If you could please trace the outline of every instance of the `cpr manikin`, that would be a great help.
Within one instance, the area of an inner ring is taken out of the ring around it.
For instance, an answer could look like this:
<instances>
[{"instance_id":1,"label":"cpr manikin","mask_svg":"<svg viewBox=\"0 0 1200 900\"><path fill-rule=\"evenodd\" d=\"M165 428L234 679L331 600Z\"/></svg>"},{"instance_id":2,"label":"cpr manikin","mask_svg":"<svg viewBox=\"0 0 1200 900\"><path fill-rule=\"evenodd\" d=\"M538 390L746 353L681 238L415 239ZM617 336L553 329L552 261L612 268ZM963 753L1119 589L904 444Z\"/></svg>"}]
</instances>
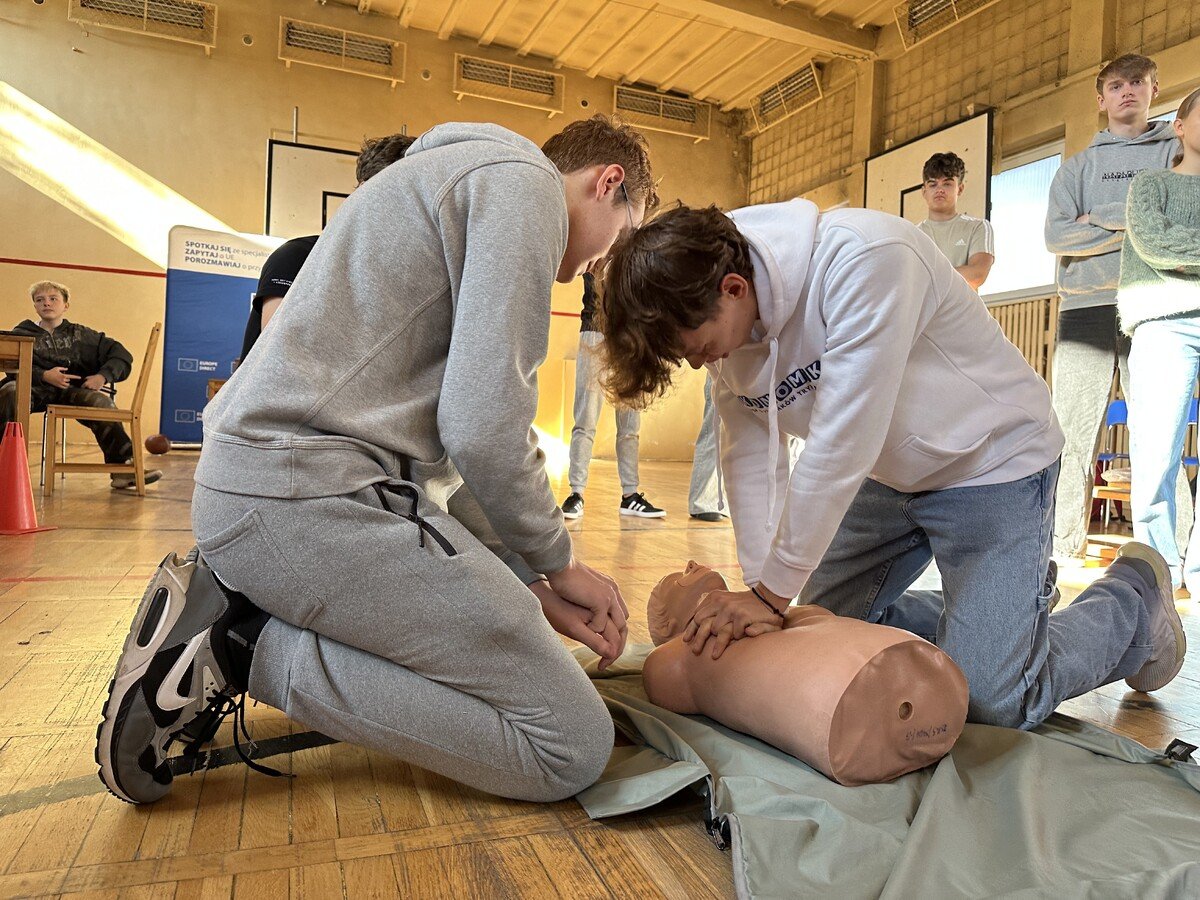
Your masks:
<instances>
[{"instance_id":1,"label":"cpr manikin","mask_svg":"<svg viewBox=\"0 0 1200 900\"><path fill-rule=\"evenodd\" d=\"M885 782L935 762L949 751L963 729L967 710L967 681L953 661L934 645L906 631L837 616L820 607L806 605L789 608L783 629L732 642L717 661L707 653L694 654L680 636L706 592L727 589L720 573L692 561L684 571L663 577L651 594L647 610L651 636L657 647L644 662L643 679L650 701L680 714L703 714L727 726L759 738L800 759L843 785Z\"/></svg>"}]
</instances>

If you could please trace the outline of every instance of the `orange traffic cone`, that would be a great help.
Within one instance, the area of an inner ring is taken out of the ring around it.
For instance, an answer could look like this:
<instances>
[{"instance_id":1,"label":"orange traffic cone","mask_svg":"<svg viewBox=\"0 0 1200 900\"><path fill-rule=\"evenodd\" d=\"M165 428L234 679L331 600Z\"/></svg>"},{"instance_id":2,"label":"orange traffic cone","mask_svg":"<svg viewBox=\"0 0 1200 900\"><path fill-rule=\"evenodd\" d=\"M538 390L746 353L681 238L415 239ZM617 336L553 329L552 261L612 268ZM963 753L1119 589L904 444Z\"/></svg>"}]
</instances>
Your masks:
<instances>
[{"instance_id":1,"label":"orange traffic cone","mask_svg":"<svg viewBox=\"0 0 1200 900\"><path fill-rule=\"evenodd\" d=\"M11 421L6 426L3 438L0 442L0 535L18 535L51 530L53 527L39 527L34 506L25 441L21 425Z\"/></svg>"}]
</instances>

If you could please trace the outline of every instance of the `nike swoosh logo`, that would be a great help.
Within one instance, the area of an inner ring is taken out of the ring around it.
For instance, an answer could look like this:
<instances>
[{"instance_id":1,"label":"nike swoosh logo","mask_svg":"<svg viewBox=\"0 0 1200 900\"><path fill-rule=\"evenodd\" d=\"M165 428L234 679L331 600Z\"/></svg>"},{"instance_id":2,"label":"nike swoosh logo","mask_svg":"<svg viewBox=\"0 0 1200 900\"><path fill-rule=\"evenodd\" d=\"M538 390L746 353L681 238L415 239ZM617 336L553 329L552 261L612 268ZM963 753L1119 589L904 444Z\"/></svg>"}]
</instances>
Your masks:
<instances>
[{"instance_id":1,"label":"nike swoosh logo","mask_svg":"<svg viewBox=\"0 0 1200 900\"><path fill-rule=\"evenodd\" d=\"M182 696L178 692L178 685L192 665L206 635L206 631L202 631L189 641L180 657L167 674L160 686L155 699L160 708L167 711L179 710L195 698Z\"/></svg>"}]
</instances>

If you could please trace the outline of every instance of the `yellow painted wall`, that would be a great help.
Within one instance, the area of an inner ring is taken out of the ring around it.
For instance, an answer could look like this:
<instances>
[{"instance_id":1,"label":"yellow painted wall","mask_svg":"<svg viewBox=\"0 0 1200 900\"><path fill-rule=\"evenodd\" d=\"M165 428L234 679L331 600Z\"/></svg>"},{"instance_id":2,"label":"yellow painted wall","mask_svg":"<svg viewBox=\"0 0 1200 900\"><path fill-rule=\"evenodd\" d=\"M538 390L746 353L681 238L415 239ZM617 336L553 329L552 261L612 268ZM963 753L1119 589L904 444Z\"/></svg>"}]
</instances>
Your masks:
<instances>
[{"instance_id":1,"label":"yellow painted wall","mask_svg":"<svg viewBox=\"0 0 1200 900\"><path fill-rule=\"evenodd\" d=\"M751 141L750 200L761 203L803 194L823 207L862 204L864 159L989 107L997 109L994 161L1062 139L1068 156L1086 147L1103 122L1096 108L1094 78L1103 62L1128 51L1149 54L1158 62L1162 101L1178 100L1200 82L1200 4L1139 0L1001 0L906 51L894 25L881 32L879 62L854 65L836 60L824 70L825 98ZM828 149L825 153L813 152L814 145Z\"/></svg>"},{"instance_id":2,"label":"yellow painted wall","mask_svg":"<svg viewBox=\"0 0 1200 900\"><path fill-rule=\"evenodd\" d=\"M544 113L472 98L456 101L450 90L456 51L531 66L550 64L464 39L438 40L434 34L401 29L390 19L356 15L353 9L281 0L220 0L218 45L210 58L198 47L109 30L84 30L67 20L67 0L48 0L44 4L8 3L0 14L0 78L151 177L239 231L259 232L263 226L267 140L291 138L292 108L298 105L301 141L354 149L363 138L407 129L414 135L442 121L494 121L541 143L570 119L611 110L612 82L567 70L566 115L548 119ZM16 176L10 149L0 144L0 257L161 272L149 260ZM9 327L32 313L26 290L31 281L47 278L67 283L74 293L69 317L112 334L140 356L151 323L163 319L163 279L0 263L0 327ZM664 200L735 207L746 201L745 154L733 123L717 113L711 140L694 145L689 138L646 132ZM408 43L407 80L393 91L386 82L302 65L287 70L276 54L281 14L398 39ZM644 418L641 446L644 458L689 459L700 416L702 378L688 370L675 393ZM549 386L540 419L561 420L563 361L576 355L578 319L555 316L544 380ZM554 310L578 312L580 286L555 287ZM597 456L612 456L612 417L606 413L596 446ZM157 429L160 375L155 375L147 402L149 431ZM570 391L561 433L570 435Z\"/></svg>"}]
</instances>

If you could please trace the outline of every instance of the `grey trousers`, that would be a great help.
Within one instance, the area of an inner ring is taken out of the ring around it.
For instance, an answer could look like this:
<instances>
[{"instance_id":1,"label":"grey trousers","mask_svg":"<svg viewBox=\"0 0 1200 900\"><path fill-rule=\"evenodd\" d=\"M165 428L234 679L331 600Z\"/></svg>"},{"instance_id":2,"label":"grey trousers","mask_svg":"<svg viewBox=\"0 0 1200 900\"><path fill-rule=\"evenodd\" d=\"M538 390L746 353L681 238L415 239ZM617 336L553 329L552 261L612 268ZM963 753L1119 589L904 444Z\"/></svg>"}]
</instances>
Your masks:
<instances>
[{"instance_id":1,"label":"grey trousers","mask_svg":"<svg viewBox=\"0 0 1200 900\"><path fill-rule=\"evenodd\" d=\"M413 506L404 496L388 495L389 512L372 488L347 496L292 500L231 495L197 486L193 500L193 526L198 546L218 576L272 616L255 647L248 693L324 734L398 757L495 795L547 802L571 796L591 784L605 767L614 742L612 721L591 682L543 617L538 600L512 572L459 522L418 493L418 513L452 548L404 517Z\"/></svg>"},{"instance_id":2,"label":"grey trousers","mask_svg":"<svg viewBox=\"0 0 1200 900\"><path fill-rule=\"evenodd\" d=\"M575 392L573 413L574 419L570 443L568 481L572 491L582 494L587 483L596 429L604 400L600 385L601 363L598 349L603 336L598 332L584 330L581 334L576 364ZM616 413L616 454L619 478L623 496L637 492L639 485L638 454L639 446L640 416L639 410L617 408Z\"/></svg>"},{"instance_id":3,"label":"grey trousers","mask_svg":"<svg viewBox=\"0 0 1200 900\"><path fill-rule=\"evenodd\" d=\"M1053 367L1053 405L1066 439L1061 458L1061 469L1056 497L1056 514L1054 532L1054 556L1062 558L1083 556L1091 514L1095 458L1102 444L1106 414L1114 376L1118 375L1123 396L1129 397L1129 359L1130 339L1119 331L1116 307L1111 305L1060 311ZM1181 468L1176 487L1178 546L1186 546L1192 523L1192 501L1186 471Z\"/></svg>"}]
</instances>

